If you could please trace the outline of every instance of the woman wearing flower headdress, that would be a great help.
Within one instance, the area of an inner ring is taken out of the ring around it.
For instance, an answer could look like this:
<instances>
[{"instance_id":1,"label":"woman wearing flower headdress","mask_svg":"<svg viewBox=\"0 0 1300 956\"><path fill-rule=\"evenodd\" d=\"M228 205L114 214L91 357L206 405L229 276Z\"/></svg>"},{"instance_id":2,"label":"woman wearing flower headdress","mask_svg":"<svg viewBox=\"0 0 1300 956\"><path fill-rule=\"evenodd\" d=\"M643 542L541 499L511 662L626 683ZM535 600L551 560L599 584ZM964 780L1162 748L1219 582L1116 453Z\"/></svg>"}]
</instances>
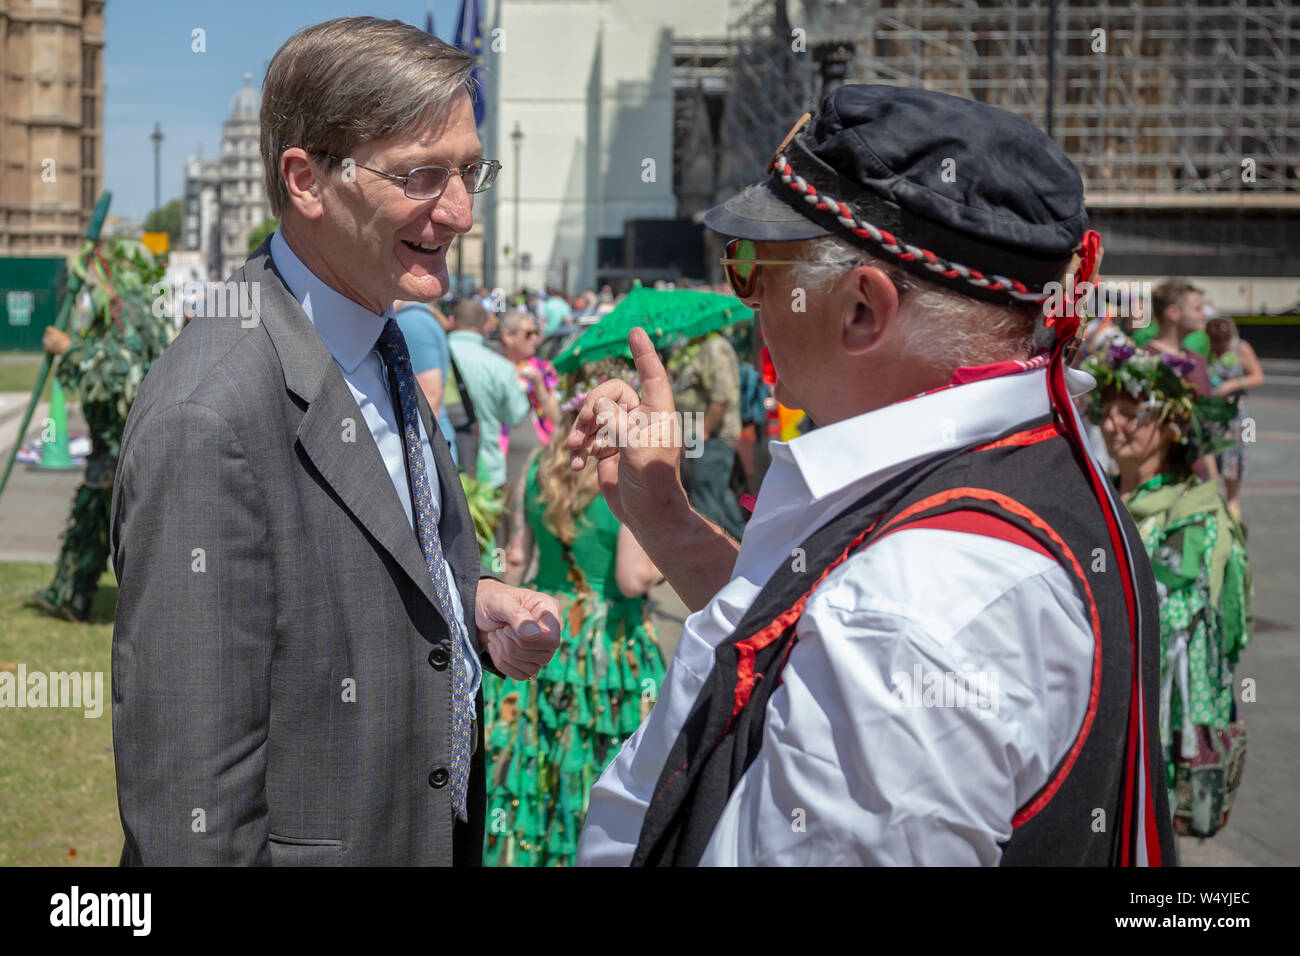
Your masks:
<instances>
[{"instance_id":1,"label":"woman wearing flower headdress","mask_svg":"<svg viewBox=\"0 0 1300 956\"><path fill-rule=\"evenodd\" d=\"M1226 823L1245 757L1245 727L1236 718L1232 673L1253 628L1251 579L1246 555L1244 529L1220 496L1216 482L1198 480L1191 467L1198 457L1218 449L1235 414L1234 401L1199 395L1187 378L1194 364L1183 356L1138 351L1129 339L1100 350L1083 364L1098 382L1088 414L1099 426L1119 471L1119 490L1136 523L1154 569L1160 607L1161 665L1160 724L1176 832L1209 837Z\"/></svg>"},{"instance_id":2,"label":"woman wearing flower headdress","mask_svg":"<svg viewBox=\"0 0 1300 956\"><path fill-rule=\"evenodd\" d=\"M536 552L539 567L532 587L557 598L563 624L561 648L533 682L484 675L488 804L484 859L488 866L572 865L591 787L627 737L634 733L656 698L665 669L654 629L646 615L643 596L662 577L628 530L617 521L599 491L595 466L574 473L564 442L550 442L532 455L512 514L506 576L510 582L522 581ZM584 367L560 411L559 432L567 433L589 389L610 377L636 378L624 362L610 358Z\"/></svg>"}]
</instances>

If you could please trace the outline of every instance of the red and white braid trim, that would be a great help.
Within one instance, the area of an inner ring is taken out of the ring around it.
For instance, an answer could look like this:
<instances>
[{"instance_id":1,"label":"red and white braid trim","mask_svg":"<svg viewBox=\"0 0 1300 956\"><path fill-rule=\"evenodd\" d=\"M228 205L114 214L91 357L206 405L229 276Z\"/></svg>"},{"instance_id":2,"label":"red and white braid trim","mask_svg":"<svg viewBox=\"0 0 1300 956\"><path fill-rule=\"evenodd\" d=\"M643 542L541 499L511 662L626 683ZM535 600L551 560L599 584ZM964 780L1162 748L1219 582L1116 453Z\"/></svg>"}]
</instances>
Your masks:
<instances>
[{"instance_id":1,"label":"red and white braid trim","mask_svg":"<svg viewBox=\"0 0 1300 956\"><path fill-rule=\"evenodd\" d=\"M1022 282L999 275L986 276L979 271L941 257L930 251L904 242L890 233L854 216L847 205L824 192L820 192L794 171L784 154L779 154L774 161L774 167L783 182L802 196L803 200L819 210L832 213L847 228L859 237L871 239L902 261L920 261L926 268L947 278L961 278L974 286L1002 291L1019 300L1027 302L1043 302L1050 294L1042 291L1032 291Z\"/></svg>"}]
</instances>

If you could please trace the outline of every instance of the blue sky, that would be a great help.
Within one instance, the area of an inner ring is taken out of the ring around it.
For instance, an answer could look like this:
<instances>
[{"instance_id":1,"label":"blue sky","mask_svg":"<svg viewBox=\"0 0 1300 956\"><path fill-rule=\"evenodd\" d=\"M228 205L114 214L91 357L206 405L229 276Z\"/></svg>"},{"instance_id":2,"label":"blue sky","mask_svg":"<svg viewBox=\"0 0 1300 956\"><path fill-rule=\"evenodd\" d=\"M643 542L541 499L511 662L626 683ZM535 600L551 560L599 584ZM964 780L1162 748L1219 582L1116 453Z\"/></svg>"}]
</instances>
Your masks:
<instances>
[{"instance_id":1,"label":"blue sky","mask_svg":"<svg viewBox=\"0 0 1300 956\"><path fill-rule=\"evenodd\" d=\"M259 90L266 65L284 40L306 25L342 16L369 15L402 20L423 27L427 8L433 7L437 35L449 40L455 29L461 0L408 0L404 2L348 2L344 0L154 0L109 0L105 7L104 81L106 88L104 115L104 187L113 192L110 214L141 220L153 206L153 145L149 138L157 121L164 135L161 156L161 202L182 196L184 157L199 152L208 158L219 156L221 127L244 73L251 73ZM196 27L206 31L206 53L191 52L192 32Z\"/></svg>"}]
</instances>

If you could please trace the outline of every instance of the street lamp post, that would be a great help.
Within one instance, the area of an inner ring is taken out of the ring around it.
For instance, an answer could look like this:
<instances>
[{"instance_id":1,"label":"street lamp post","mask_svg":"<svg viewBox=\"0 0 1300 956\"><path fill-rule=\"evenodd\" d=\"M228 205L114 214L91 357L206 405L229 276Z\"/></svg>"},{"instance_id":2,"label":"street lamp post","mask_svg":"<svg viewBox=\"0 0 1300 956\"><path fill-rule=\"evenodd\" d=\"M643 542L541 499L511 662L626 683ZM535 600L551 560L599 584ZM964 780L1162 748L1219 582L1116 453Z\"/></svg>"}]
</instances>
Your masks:
<instances>
[{"instance_id":1,"label":"street lamp post","mask_svg":"<svg viewBox=\"0 0 1300 956\"><path fill-rule=\"evenodd\" d=\"M870 49L871 25L877 5L863 3L858 0L802 0L802 13L792 21L806 23L808 41L820 73L821 87L818 99L823 100L848 79L860 43Z\"/></svg>"},{"instance_id":2,"label":"street lamp post","mask_svg":"<svg viewBox=\"0 0 1300 956\"><path fill-rule=\"evenodd\" d=\"M513 279L511 295L517 293L520 287L520 164L522 142L524 137L519 123L517 121L511 136L514 149L514 208L512 269Z\"/></svg>"},{"instance_id":3,"label":"street lamp post","mask_svg":"<svg viewBox=\"0 0 1300 956\"><path fill-rule=\"evenodd\" d=\"M856 53L856 44L845 40L835 40L820 45L814 50L821 64L822 90L821 94L823 99L831 94L834 90L843 85L848 73L849 67Z\"/></svg>"},{"instance_id":4,"label":"street lamp post","mask_svg":"<svg viewBox=\"0 0 1300 956\"><path fill-rule=\"evenodd\" d=\"M164 138L160 128L160 124L156 122L155 129L150 138L154 145L155 163L154 186L154 196L155 200L154 207L155 212L160 209L160 155L161 145Z\"/></svg>"}]
</instances>

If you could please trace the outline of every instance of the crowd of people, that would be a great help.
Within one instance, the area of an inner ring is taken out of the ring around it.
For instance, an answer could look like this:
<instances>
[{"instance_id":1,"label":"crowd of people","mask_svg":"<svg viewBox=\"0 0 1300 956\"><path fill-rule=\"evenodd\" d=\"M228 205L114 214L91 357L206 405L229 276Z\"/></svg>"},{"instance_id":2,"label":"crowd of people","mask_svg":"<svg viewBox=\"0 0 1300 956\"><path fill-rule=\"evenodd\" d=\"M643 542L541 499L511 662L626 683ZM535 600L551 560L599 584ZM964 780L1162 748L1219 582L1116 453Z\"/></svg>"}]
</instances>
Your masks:
<instances>
[{"instance_id":1,"label":"crowd of people","mask_svg":"<svg viewBox=\"0 0 1300 956\"><path fill-rule=\"evenodd\" d=\"M584 395L597 384L615 378L636 382L630 360L603 358L563 377L541 353L545 341L552 355L583 328L598 322L622 300L607 287L568 299L557 290L519 293L508 307L484 288L475 296L433 304L395 301L395 316L407 343L415 376L462 471L500 496L506 518L498 524L496 542L505 557L503 579L554 595L562 610L563 636L560 650L533 682L485 675L485 730L489 761L487 861L494 864L541 865L574 863L589 788L653 703L665 666L645 604L646 591L662 578L628 529L620 525L598 491L594 469L573 473L564 443ZM737 457L743 427L752 448L764 403L742 402L742 377L753 383L759 376L752 362L742 359L750 338L748 325L683 340L665 354L679 411L699 416L698 456L683 459L683 481L694 507L739 540L747 518L740 502L753 479L753 455Z\"/></svg>"},{"instance_id":2,"label":"crowd of people","mask_svg":"<svg viewBox=\"0 0 1300 956\"><path fill-rule=\"evenodd\" d=\"M587 326L598 322L621 301L606 285L599 294L590 291L568 299L552 288L547 294L520 292L511 307L493 312L503 301L484 288L475 296L433 304L396 301L396 319L408 343L415 374L463 473L512 497L527 468L530 454L550 441L562 416L559 400L572 394L572 382L582 379L580 372L564 382L544 353L554 354ZM679 341L663 354L674 380L679 412L702 416L701 453L684 461L685 481L695 507L739 538L745 522L741 501L761 476L750 448L766 437L762 424L772 403L754 361L749 325L738 326ZM743 436L747 453L738 456Z\"/></svg>"}]
</instances>

